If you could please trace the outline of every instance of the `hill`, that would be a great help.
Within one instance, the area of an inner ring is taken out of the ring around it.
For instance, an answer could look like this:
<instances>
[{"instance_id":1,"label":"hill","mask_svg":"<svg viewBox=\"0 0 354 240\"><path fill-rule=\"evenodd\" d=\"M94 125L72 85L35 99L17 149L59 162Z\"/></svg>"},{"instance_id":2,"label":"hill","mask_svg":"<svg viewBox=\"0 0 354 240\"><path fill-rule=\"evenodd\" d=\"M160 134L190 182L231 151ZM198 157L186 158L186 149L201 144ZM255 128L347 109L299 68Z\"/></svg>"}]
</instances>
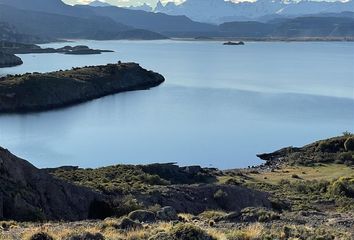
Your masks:
<instances>
[{"instance_id":1,"label":"hill","mask_svg":"<svg viewBox=\"0 0 354 240\"><path fill-rule=\"evenodd\" d=\"M0 21L9 23L15 27L20 32L24 34L30 34L37 35L41 37L62 38L76 38L95 39L99 40L108 39L159 39L166 38L161 35L147 30L141 30L121 24L117 23L109 18L105 17L90 16L83 18L74 16L62 15L55 13L51 13L28 10L21 9L5 5L0 5Z\"/></svg>"}]
</instances>

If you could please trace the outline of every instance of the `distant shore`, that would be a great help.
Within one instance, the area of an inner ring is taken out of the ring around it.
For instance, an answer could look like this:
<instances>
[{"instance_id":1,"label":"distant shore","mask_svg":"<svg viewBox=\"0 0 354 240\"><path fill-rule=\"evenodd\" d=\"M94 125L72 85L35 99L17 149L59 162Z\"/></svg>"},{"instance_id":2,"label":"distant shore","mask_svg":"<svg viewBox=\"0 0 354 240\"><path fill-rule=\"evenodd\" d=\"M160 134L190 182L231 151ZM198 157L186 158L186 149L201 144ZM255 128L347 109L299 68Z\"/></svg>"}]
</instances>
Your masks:
<instances>
[{"instance_id":1,"label":"distant shore","mask_svg":"<svg viewBox=\"0 0 354 240\"><path fill-rule=\"evenodd\" d=\"M218 41L222 42L231 41L257 42L354 42L354 37L303 37L293 38L271 37L260 38L246 37L229 37L231 38L225 37L198 37L194 38L170 38L170 40L183 41Z\"/></svg>"}]
</instances>

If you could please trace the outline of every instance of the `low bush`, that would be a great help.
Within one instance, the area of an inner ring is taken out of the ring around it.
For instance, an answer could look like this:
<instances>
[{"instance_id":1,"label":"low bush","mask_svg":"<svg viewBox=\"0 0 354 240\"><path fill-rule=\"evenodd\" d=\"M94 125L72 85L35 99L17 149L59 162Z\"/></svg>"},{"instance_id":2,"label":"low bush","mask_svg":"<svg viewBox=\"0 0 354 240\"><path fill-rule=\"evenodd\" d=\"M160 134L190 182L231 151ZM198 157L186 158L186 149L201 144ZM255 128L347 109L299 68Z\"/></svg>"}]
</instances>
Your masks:
<instances>
[{"instance_id":1,"label":"low bush","mask_svg":"<svg viewBox=\"0 0 354 240\"><path fill-rule=\"evenodd\" d=\"M200 228L196 226L191 224L180 223L176 225L170 230L171 239L178 240L215 240L215 238L214 238L205 231Z\"/></svg>"},{"instance_id":2,"label":"low bush","mask_svg":"<svg viewBox=\"0 0 354 240\"><path fill-rule=\"evenodd\" d=\"M39 232L34 234L28 239L31 240L54 240L54 238L52 236L45 232Z\"/></svg>"},{"instance_id":3,"label":"low bush","mask_svg":"<svg viewBox=\"0 0 354 240\"><path fill-rule=\"evenodd\" d=\"M329 187L329 193L332 195L342 197L354 198L354 178L346 177L342 177L332 182Z\"/></svg>"}]
</instances>

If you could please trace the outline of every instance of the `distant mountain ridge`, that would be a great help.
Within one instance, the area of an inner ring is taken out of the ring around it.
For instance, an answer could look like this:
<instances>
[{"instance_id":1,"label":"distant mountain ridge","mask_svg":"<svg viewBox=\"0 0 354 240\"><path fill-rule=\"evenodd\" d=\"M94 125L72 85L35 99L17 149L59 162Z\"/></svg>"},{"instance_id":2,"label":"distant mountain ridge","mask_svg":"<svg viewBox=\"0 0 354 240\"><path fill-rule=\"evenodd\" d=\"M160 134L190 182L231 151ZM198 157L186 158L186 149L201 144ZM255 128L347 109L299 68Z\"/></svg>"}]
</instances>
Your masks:
<instances>
[{"instance_id":1,"label":"distant mountain ridge","mask_svg":"<svg viewBox=\"0 0 354 240\"><path fill-rule=\"evenodd\" d=\"M37 35L42 35L60 38L72 38L105 39L119 39L123 38L132 39L163 39L165 34L172 35L172 36L187 32L199 32L212 31L216 30L216 26L193 21L184 16L171 16L161 13L155 13L138 10L133 10L112 6L94 7L87 5L77 5L73 6L67 5L59 0L0 0L0 21L7 22L12 24L21 31L25 32L30 32Z\"/></svg>"},{"instance_id":2,"label":"distant mountain ridge","mask_svg":"<svg viewBox=\"0 0 354 240\"><path fill-rule=\"evenodd\" d=\"M317 14L325 12L332 12L336 13L346 11L353 11L354 7L353 0L351 0L344 2L337 1L333 2L319 1L310 1L304 0L300 1L290 0L260 0L253 2L243 2L235 3L230 1L220 0L187 0L178 5L172 2L170 2L164 5L159 1L154 11L164 13L171 15L184 15L196 21L215 23L219 24L225 22L234 21L257 20L262 17L267 15L290 16L294 17L311 14Z\"/></svg>"}]
</instances>

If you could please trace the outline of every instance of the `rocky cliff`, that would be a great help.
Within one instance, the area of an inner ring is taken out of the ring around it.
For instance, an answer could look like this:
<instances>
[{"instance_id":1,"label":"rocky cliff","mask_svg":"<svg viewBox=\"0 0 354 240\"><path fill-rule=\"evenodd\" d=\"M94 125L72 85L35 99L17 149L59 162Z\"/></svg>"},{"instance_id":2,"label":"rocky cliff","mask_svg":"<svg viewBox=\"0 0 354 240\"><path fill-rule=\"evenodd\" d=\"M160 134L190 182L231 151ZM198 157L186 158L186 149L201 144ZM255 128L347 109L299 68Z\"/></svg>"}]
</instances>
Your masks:
<instances>
[{"instance_id":1,"label":"rocky cliff","mask_svg":"<svg viewBox=\"0 0 354 240\"><path fill-rule=\"evenodd\" d=\"M80 68L73 68L72 70L52 72L43 74L38 73L10 76L0 78L0 112L36 111L57 108L94 99L111 94L127 91L148 89L159 85L164 81L164 77L159 74L144 69L135 63L119 63L117 64L110 64L103 66L96 66Z\"/></svg>"},{"instance_id":2,"label":"rocky cliff","mask_svg":"<svg viewBox=\"0 0 354 240\"><path fill-rule=\"evenodd\" d=\"M105 199L102 195L83 187L76 186L55 178L44 171L36 168L28 162L13 155L7 150L0 147L0 219L29 220L60 220L58 219L73 220L86 219L90 217L96 217L98 211L100 211L99 207L103 205Z\"/></svg>"}]
</instances>

